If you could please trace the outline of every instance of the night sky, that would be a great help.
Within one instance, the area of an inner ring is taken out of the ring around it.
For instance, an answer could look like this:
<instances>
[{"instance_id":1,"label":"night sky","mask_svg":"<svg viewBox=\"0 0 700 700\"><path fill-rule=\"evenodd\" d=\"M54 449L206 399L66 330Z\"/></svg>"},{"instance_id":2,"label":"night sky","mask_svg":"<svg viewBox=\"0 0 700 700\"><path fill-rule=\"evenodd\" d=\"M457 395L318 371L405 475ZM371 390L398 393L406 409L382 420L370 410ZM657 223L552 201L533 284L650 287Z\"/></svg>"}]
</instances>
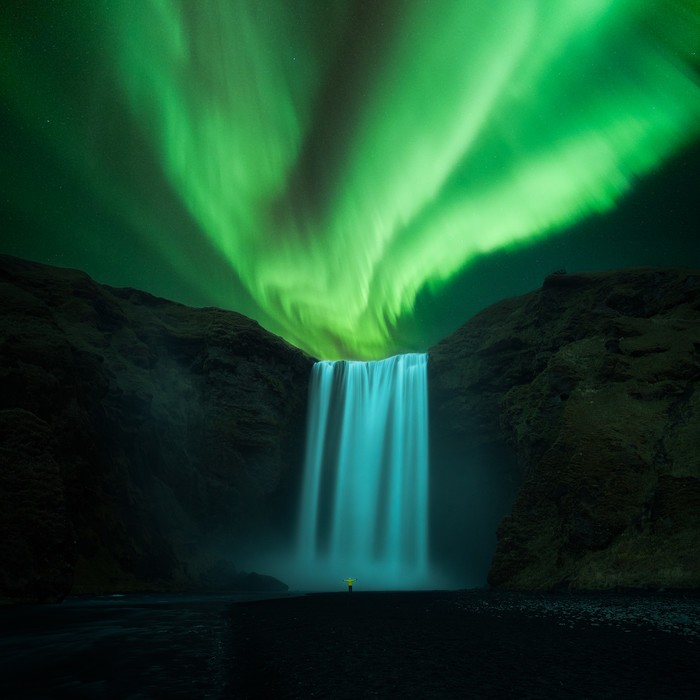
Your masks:
<instances>
[{"instance_id":1,"label":"night sky","mask_svg":"<svg viewBox=\"0 0 700 700\"><path fill-rule=\"evenodd\" d=\"M102 283L140 288L187 304L238 310L317 357L375 359L401 351L425 350L490 302L536 288L552 270L595 270L646 265L700 266L700 2L696 0L386 0L287 0L5 0L0 11L0 251L43 262L82 269Z\"/></svg>"}]
</instances>

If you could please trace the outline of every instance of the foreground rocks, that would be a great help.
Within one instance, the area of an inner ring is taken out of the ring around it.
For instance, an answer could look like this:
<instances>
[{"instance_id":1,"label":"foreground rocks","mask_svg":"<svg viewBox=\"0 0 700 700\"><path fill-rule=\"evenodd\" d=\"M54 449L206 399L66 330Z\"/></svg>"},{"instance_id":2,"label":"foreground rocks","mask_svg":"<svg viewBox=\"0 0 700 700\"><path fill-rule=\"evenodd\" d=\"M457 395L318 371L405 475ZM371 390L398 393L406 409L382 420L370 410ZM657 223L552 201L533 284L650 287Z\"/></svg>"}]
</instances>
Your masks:
<instances>
[{"instance_id":1,"label":"foreground rocks","mask_svg":"<svg viewBox=\"0 0 700 700\"><path fill-rule=\"evenodd\" d=\"M0 256L0 527L0 598L55 601L70 592L238 588L250 575L241 574L234 565L236 554L260 534L273 532L284 514L280 508L298 473L301 456L310 358L240 314L214 309L192 309L131 289L113 289L96 283L84 274ZM258 583L273 585L265 576Z\"/></svg>"},{"instance_id":2,"label":"foreground rocks","mask_svg":"<svg viewBox=\"0 0 700 700\"><path fill-rule=\"evenodd\" d=\"M700 587L700 279L700 271L641 269L609 273L553 274L534 293L503 301L485 310L431 350L430 375L432 420L465 448L507 440L517 454L521 483L511 515L502 522L488 581L494 586L508 589Z\"/></svg>"}]
</instances>

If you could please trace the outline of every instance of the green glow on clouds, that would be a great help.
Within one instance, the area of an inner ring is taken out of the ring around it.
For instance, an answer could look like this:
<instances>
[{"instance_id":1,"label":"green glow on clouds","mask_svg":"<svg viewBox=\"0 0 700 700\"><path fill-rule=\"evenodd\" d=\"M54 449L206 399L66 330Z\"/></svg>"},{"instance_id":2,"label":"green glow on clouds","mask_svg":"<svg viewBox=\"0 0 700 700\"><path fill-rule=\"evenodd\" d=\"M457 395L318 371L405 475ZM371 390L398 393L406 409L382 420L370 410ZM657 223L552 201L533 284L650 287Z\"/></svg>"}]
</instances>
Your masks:
<instances>
[{"instance_id":1,"label":"green glow on clouds","mask_svg":"<svg viewBox=\"0 0 700 700\"><path fill-rule=\"evenodd\" d=\"M588 215L610 209L635 182L699 133L700 101L696 52L700 47L700 5L694 0L445 0L392 2L363 13L355 3L206 0L143 0L99 4L103 43L115 84L157 156L163 174L209 244L219 251L264 313L269 328L318 357L380 358L396 350L395 325L410 313L421 290L438 290L481 256L550 236ZM186 273L187 259L171 260Z\"/></svg>"}]
</instances>

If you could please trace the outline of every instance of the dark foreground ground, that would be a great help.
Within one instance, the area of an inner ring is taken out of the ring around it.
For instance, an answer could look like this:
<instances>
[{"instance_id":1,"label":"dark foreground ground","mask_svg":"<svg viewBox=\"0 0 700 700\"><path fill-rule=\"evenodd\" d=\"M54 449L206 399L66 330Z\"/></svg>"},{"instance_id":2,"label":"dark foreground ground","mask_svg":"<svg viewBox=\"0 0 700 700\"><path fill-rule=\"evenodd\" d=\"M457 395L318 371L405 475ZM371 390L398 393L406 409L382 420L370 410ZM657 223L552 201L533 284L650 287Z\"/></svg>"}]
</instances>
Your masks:
<instances>
[{"instance_id":1,"label":"dark foreground ground","mask_svg":"<svg viewBox=\"0 0 700 700\"><path fill-rule=\"evenodd\" d=\"M700 698L700 599L679 597L579 596L546 596L475 592L353 593L311 595L313 596L240 605L233 610L234 629L240 632L234 651L240 673L234 680L240 698L398 698Z\"/></svg>"},{"instance_id":2,"label":"dark foreground ground","mask_svg":"<svg viewBox=\"0 0 700 700\"><path fill-rule=\"evenodd\" d=\"M325 698L332 700L375 698L524 698L671 698L679 700L700 698L700 598L691 596L535 595L461 591L437 592L376 593L358 591L250 601L241 596L132 596L68 600L61 605L0 607L0 700L57 698L115 700L235 698Z\"/></svg>"}]
</instances>

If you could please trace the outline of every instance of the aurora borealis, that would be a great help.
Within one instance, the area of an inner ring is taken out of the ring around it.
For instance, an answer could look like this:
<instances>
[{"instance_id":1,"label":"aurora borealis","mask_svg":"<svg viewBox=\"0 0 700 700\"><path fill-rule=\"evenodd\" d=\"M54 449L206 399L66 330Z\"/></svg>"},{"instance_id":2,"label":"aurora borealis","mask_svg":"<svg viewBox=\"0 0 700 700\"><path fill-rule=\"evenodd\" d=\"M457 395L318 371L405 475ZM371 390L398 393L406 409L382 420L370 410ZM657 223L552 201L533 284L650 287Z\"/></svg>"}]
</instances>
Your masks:
<instances>
[{"instance_id":1,"label":"aurora borealis","mask_svg":"<svg viewBox=\"0 0 700 700\"><path fill-rule=\"evenodd\" d=\"M693 220L682 231L657 230L667 220L676 225L688 200L660 198L670 206L654 223L603 219L617 211L640 212L636 189L666 192L660 178L667 161L697 177L697 140L700 133L700 3L695 0L411 0L385 2L248 0L84 0L83 2L9 2L0 29L3 155L2 251L85 270L103 282L137 287L195 305L216 305L240 311L317 357L375 359L403 350L422 350L498 295L526 292L556 267L699 263ZM697 182L681 178L690 194L699 194Z\"/></svg>"}]
</instances>

